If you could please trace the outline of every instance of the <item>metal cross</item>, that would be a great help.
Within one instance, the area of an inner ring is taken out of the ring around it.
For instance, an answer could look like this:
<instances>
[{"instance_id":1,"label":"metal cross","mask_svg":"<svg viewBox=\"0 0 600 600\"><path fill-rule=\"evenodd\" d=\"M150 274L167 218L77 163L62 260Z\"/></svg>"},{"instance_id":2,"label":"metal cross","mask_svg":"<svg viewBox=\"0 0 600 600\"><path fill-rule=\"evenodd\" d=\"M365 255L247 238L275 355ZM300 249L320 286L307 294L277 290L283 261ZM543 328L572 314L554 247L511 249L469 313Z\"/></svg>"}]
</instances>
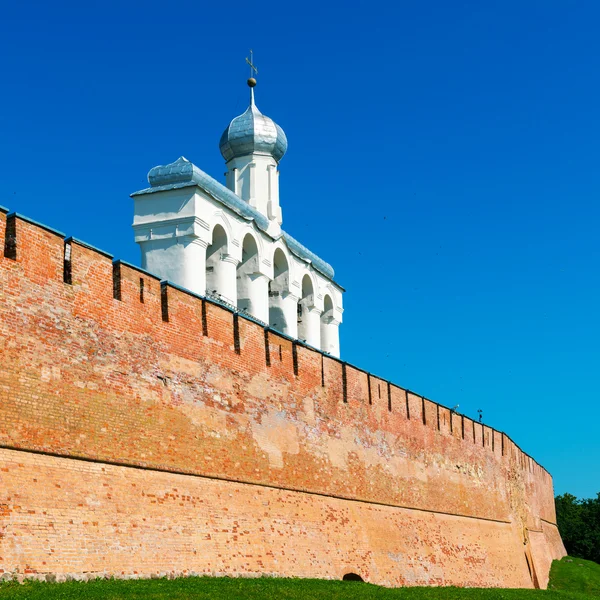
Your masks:
<instances>
[{"instance_id":1,"label":"metal cross","mask_svg":"<svg viewBox=\"0 0 600 600\"><path fill-rule=\"evenodd\" d=\"M254 50L250 49L250 58L246 57L246 62L250 67L250 74L251 78L253 76L253 72L258 75L258 69L254 66L253 61L253 51Z\"/></svg>"}]
</instances>

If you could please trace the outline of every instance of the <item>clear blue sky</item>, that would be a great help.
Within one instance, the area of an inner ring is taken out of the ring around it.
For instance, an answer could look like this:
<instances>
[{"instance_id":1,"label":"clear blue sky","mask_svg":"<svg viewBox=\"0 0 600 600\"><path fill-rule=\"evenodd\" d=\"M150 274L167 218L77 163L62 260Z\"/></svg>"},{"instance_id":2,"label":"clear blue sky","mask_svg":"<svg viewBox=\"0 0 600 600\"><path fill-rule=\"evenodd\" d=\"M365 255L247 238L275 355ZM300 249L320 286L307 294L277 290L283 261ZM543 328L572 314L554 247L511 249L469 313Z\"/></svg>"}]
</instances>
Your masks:
<instances>
[{"instance_id":1,"label":"clear blue sky","mask_svg":"<svg viewBox=\"0 0 600 600\"><path fill-rule=\"evenodd\" d=\"M569 2L555 0L371 2L104 2L16 2L3 4L0 25L0 51L3 61L0 101L0 203L139 265L139 251L133 241L131 192L145 187L147 170L183 155L220 180L225 168L217 146L222 129L247 106L245 57L252 46L259 69L256 105L285 129L290 149L280 165L284 228L334 266L337 280L347 288L341 338L342 358L476 418L480 407L488 424L507 433L554 475L555 490L588 498L600 491L600 459L598 368L600 361L599 201L600 195L600 5L596 0Z\"/></svg>"}]
</instances>

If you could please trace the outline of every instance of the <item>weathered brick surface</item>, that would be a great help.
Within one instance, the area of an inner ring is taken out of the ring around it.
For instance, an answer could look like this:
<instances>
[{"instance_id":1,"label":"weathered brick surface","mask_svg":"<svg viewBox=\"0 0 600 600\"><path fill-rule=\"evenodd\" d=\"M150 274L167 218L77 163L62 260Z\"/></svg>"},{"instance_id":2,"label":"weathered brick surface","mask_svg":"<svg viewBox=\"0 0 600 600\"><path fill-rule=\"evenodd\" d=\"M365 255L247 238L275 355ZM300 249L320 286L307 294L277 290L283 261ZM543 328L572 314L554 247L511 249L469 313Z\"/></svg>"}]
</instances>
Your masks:
<instances>
[{"instance_id":1,"label":"weathered brick surface","mask_svg":"<svg viewBox=\"0 0 600 600\"><path fill-rule=\"evenodd\" d=\"M346 569L363 573L368 580L394 586L410 582L473 585L532 586L523 548L531 553L538 580L544 585L549 559L565 552L555 530L552 477L502 434L392 384L293 342L244 318L238 318L239 348L234 339L234 317L229 311L176 288L162 287L157 279L125 265L119 268L120 299L114 299L112 259L77 242L72 244L71 285L63 282L64 241L59 236L17 218L17 260L0 257L0 446L4 448L0 483L0 567L4 572L80 574L101 572L131 576L159 571L248 573L259 572L337 578ZM222 537L209 527L210 523L223 523ZM174 488L187 490L185 499L171 493ZM205 535L213 536L211 543L198 542ZM144 281L143 304L140 295L140 278Z\"/></svg>"},{"instance_id":2,"label":"weathered brick surface","mask_svg":"<svg viewBox=\"0 0 600 600\"><path fill-rule=\"evenodd\" d=\"M85 576L113 575L129 577L188 573L229 574L269 574L341 579L346 572L359 573L363 578L389 585L502 585L507 578L520 587L532 585L520 557L512 551L512 525L324 497L318 495L215 480L134 469L1 450L3 491L8 502L0 506L4 527L3 554L18 557L22 572L40 577L48 573Z\"/></svg>"}]
</instances>

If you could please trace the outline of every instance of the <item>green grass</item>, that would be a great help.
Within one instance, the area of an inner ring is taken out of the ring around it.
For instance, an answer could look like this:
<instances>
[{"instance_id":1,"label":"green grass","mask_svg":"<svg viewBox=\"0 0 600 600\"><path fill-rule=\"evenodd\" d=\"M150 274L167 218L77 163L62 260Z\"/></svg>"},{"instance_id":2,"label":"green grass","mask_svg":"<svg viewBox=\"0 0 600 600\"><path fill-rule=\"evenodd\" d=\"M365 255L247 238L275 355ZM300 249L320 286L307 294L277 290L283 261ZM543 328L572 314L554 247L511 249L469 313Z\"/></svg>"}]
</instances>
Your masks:
<instances>
[{"instance_id":1,"label":"green grass","mask_svg":"<svg viewBox=\"0 0 600 600\"><path fill-rule=\"evenodd\" d=\"M594 597L600 597L600 565L594 562L576 558L566 557L559 561L554 561L551 568L550 577L549 589L564 590L568 590L574 592L582 592Z\"/></svg>"},{"instance_id":2,"label":"green grass","mask_svg":"<svg viewBox=\"0 0 600 600\"><path fill-rule=\"evenodd\" d=\"M208 577L127 581L117 580L98 580L85 583L71 582L56 584L32 582L21 585L12 582L0 584L0 600L9 598L17 600L182 600L233 600L253 598L268 600L484 600L582 600L600 597L600 565L578 559L564 559L553 563L551 574L551 589L547 591L525 590L445 588L408 588L388 589L364 583L299 579L243 578L212 578Z\"/></svg>"}]
</instances>

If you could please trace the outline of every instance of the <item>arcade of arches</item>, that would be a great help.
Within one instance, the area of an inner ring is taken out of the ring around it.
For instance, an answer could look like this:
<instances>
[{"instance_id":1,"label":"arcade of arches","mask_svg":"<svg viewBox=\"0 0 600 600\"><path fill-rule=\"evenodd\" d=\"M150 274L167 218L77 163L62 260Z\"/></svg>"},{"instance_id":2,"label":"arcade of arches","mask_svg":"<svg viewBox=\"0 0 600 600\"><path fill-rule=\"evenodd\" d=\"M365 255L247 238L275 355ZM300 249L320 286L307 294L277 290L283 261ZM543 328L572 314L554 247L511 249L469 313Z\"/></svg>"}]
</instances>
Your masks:
<instances>
[{"instance_id":1,"label":"arcade of arches","mask_svg":"<svg viewBox=\"0 0 600 600\"><path fill-rule=\"evenodd\" d=\"M334 305L331 296L325 292L323 299L323 309L317 306L314 281L308 273L304 274L301 283L301 294L299 298L290 291L290 270L288 258L280 247L276 248L273 255L273 278L269 279L260 270L258 246L253 234L247 233L242 242L241 262L234 258L228 252L228 240L226 231L220 224L213 228L212 242L206 249L206 291L209 296L216 297L267 324L274 329L333 355L339 355L338 327L340 323L334 319Z\"/></svg>"}]
</instances>

